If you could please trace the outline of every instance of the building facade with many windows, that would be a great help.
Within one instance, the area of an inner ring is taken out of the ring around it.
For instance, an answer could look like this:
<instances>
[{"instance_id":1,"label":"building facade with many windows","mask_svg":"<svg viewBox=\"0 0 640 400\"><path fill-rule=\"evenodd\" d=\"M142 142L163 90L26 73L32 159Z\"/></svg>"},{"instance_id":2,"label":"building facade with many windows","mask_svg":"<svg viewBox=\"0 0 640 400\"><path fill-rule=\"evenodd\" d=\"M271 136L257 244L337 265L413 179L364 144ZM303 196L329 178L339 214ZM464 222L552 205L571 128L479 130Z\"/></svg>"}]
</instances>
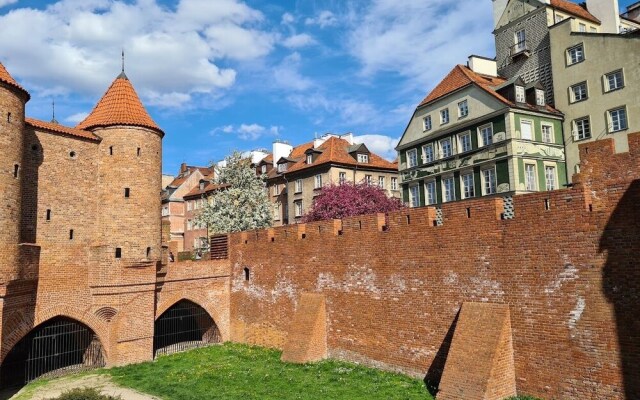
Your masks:
<instances>
[{"instance_id":1,"label":"building facade with many windows","mask_svg":"<svg viewBox=\"0 0 640 400\"><path fill-rule=\"evenodd\" d=\"M539 83L527 84L520 78L507 80L497 76L495 62L474 56L470 58L469 66L457 65L418 106L397 147L400 155L400 174L403 192L403 201L412 207L436 204L481 196L513 194L557 189L567 182L562 137L562 114L545 103L545 90Z\"/></svg>"},{"instance_id":2,"label":"building facade with many windows","mask_svg":"<svg viewBox=\"0 0 640 400\"><path fill-rule=\"evenodd\" d=\"M617 152L628 152L628 133L640 131L640 68L640 31L628 32L617 34L609 34L573 31L570 20L555 25L551 30L552 50L556 105L565 114L564 129L568 170L571 174L579 171L579 144L609 137L613 138Z\"/></svg>"}]
</instances>

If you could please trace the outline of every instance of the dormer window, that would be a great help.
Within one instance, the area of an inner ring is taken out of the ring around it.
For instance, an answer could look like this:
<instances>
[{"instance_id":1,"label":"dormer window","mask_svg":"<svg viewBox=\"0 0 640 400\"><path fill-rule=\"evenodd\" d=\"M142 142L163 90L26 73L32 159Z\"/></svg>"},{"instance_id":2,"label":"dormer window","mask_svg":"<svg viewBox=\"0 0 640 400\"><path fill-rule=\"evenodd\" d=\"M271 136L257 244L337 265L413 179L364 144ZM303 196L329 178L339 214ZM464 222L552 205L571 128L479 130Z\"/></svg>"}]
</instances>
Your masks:
<instances>
[{"instance_id":1,"label":"dormer window","mask_svg":"<svg viewBox=\"0 0 640 400\"><path fill-rule=\"evenodd\" d=\"M200 182L199 187L200 190L204 190L205 186L205 182Z\"/></svg>"},{"instance_id":2,"label":"dormer window","mask_svg":"<svg viewBox=\"0 0 640 400\"><path fill-rule=\"evenodd\" d=\"M287 169L287 164L285 163L280 163L282 164L278 164L277 171L281 173L286 171Z\"/></svg>"},{"instance_id":3,"label":"dormer window","mask_svg":"<svg viewBox=\"0 0 640 400\"><path fill-rule=\"evenodd\" d=\"M306 159L306 163L308 164L312 164L313 162L313 158L312 154L307 154Z\"/></svg>"},{"instance_id":4,"label":"dormer window","mask_svg":"<svg viewBox=\"0 0 640 400\"><path fill-rule=\"evenodd\" d=\"M536 104L539 106L545 106L546 102L545 101L545 95L544 91L540 89L536 89Z\"/></svg>"},{"instance_id":5,"label":"dormer window","mask_svg":"<svg viewBox=\"0 0 640 400\"><path fill-rule=\"evenodd\" d=\"M517 85L515 87L515 98L517 103L525 103L525 89L523 86Z\"/></svg>"},{"instance_id":6,"label":"dormer window","mask_svg":"<svg viewBox=\"0 0 640 400\"><path fill-rule=\"evenodd\" d=\"M264 165L262 165L261 167L261 171L264 175L267 171L267 167L266 164Z\"/></svg>"},{"instance_id":7,"label":"dormer window","mask_svg":"<svg viewBox=\"0 0 640 400\"><path fill-rule=\"evenodd\" d=\"M368 163L369 161L369 156L366 154L357 154L357 159L359 163Z\"/></svg>"}]
</instances>

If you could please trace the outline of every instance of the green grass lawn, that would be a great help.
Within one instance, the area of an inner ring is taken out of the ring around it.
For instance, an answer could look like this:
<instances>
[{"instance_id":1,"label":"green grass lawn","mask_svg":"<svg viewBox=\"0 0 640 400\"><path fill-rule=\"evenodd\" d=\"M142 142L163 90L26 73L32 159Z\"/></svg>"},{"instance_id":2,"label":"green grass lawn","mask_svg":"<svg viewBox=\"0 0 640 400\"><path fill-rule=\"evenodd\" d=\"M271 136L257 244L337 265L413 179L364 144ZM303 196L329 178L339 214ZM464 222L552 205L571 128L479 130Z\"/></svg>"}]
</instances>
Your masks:
<instances>
[{"instance_id":1,"label":"green grass lawn","mask_svg":"<svg viewBox=\"0 0 640 400\"><path fill-rule=\"evenodd\" d=\"M194 350L169 356L159 357L156 361L116 368L101 371L110 375L116 383L169 400L185 400L222 399L229 400L268 399L347 399L351 400L400 399L433 400L422 381L404 375L385 372L348 363L329 360L317 363L301 365L282 363L280 351L235 344L223 344Z\"/></svg>"}]
</instances>

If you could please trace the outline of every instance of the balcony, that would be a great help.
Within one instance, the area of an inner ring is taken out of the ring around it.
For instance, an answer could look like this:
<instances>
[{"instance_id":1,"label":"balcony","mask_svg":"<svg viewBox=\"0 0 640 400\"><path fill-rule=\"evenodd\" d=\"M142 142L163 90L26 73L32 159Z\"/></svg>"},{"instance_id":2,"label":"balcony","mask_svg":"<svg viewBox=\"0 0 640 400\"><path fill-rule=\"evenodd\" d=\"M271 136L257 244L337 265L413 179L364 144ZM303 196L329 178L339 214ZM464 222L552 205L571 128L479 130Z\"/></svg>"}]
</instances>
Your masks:
<instances>
[{"instance_id":1,"label":"balcony","mask_svg":"<svg viewBox=\"0 0 640 400\"><path fill-rule=\"evenodd\" d=\"M527 43L525 39L524 41L519 42L510 47L510 54L511 58L516 58L521 56L528 57L529 57L531 53Z\"/></svg>"}]
</instances>

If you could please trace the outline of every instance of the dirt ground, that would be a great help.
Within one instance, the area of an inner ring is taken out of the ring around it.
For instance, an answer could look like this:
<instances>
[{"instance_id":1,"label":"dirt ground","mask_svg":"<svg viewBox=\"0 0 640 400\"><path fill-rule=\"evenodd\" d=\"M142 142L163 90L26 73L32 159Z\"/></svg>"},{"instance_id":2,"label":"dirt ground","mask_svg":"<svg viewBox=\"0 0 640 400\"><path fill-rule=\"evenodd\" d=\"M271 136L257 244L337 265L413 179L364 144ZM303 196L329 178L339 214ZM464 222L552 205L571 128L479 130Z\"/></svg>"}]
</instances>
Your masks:
<instances>
[{"instance_id":1,"label":"dirt ground","mask_svg":"<svg viewBox=\"0 0 640 400\"><path fill-rule=\"evenodd\" d=\"M121 387L112 382L108 376L102 375L86 375L78 377L70 377L53 380L42 386L34 388L25 387L8 399L15 400L43 400L55 398L64 392L71 389L76 388L90 387L98 389L101 393L113 396L120 396L124 400L160 400L159 398L141 393L131 389ZM0 392L0 399L6 398Z\"/></svg>"}]
</instances>

